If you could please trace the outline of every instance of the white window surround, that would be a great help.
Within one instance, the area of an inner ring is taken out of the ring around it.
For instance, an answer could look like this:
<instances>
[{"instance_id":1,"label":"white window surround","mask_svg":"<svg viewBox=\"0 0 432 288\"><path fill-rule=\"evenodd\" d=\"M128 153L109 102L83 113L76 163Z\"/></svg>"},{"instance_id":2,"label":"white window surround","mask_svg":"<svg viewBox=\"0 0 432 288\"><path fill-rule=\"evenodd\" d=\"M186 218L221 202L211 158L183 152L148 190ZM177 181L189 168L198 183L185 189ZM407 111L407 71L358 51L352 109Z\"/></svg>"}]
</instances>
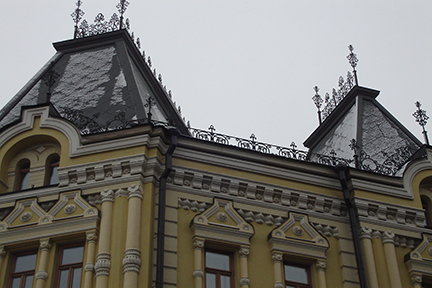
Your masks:
<instances>
[{"instance_id":1,"label":"white window surround","mask_svg":"<svg viewBox=\"0 0 432 288\"><path fill-rule=\"evenodd\" d=\"M250 249L250 239L254 234L254 229L252 225L247 222L234 210L232 201L216 198L214 198L214 202L212 206L200 214L196 215L193 219L190 226L194 233L194 270L193 275L195 283L195 288L200 288L204 287L204 272L203 274L204 266L202 262L204 250L205 242L209 242L222 248L225 246L234 247L238 250L240 273L239 287L244 288L249 288L250 282L248 276L248 266L247 261Z\"/></svg>"},{"instance_id":2,"label":"white window surround","mask_svg":"<svg viewBox=\"0 0 432 288\"><path fill-rule=\"evenodd\" d=\"M287 221L272 231L269 236L269 242L271 246L273 263L275 272L274 279L275 279L274 288L280 288L285 287L283 279L283 260L289 258L300 259L311 264L315 264L317 271L317 276L319 288L326 288L325 272L326 264L326 252L329 247L329 242L309 223L308 215L291 212Z\"/></svg>"}]
</instances>

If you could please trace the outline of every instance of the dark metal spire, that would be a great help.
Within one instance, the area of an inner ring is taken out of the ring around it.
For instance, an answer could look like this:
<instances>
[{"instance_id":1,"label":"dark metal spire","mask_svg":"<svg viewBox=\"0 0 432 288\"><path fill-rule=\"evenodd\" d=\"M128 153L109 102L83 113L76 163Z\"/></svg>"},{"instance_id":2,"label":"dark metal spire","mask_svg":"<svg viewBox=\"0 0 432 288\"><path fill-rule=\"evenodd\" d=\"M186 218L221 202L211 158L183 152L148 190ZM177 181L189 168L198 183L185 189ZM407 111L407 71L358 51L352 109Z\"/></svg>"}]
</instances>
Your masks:
<instances>
[{"instance_id":1,"label":"dark metal spire","mask_svg":"<svg viewBox=\"0 0 432 288\"><path fill-rule=\"evenodd\" d=\"M312 97L312 99L318 110L318 112L317 110L319 123L321 126L322 121L321 114L321 105L322 107L323 100L319 94L318 95L319 90L318 86L313 87L313 88L316 94Z\"/></svg>"},{"instance_id":2,"label":"dark metal spire","mask_svg":"<svg viewBox=\"0 0 432 288\"><path fill-rule=\"evenodd\" d=\"M82 1L80 0L78 0L76 4L77 8L75 10L71 15L75 24L74 35L74 39L76 39L78 34L78 24L82 18L82 17L85 13L83 11L80 7L81 7Z\"/></svg>"},{"instance_id":3,"label":"dark metal spire","mask_svg":"<svg viewBox=\"0 0 432 288\"><path fill-rule=\"evenodd\" d=\"M358 85L358 81L356 67L359 60L358 61L357 55L353 52L354 48L352 45L349 45L348 48L350 52L350 53L347 57L348 60L350 64L353 69L353 70L355 85Z\"/></svg>"},{"instance_id":4,"label":"dark metal spire","mask_svg":"<svg viewBox=\"0 0 432 288\"><path fill-rule=\"evenodd\" d=\"M429 118L427 115L425 110L421 109L421 104L418 100L415 104L417 108L417 110L412 114L423 130L422 132L425 140L425 143L430 146L427 134L427 132L425 129L425 127Z\"/></svg>"},{"instance_id":5,"label":"dark metal spire","mask_svg":"<svg viewBox=\"0 0 432 288\"><path fill-rule=\"evenodd\" d=\"M123 25L124 14L127 8L127 7L130 3L126 0L120 0L119 4L117 4L116 8L117 8L120 15L120 29L122 29L124 28Z\"/></svg>"}]
</instances>

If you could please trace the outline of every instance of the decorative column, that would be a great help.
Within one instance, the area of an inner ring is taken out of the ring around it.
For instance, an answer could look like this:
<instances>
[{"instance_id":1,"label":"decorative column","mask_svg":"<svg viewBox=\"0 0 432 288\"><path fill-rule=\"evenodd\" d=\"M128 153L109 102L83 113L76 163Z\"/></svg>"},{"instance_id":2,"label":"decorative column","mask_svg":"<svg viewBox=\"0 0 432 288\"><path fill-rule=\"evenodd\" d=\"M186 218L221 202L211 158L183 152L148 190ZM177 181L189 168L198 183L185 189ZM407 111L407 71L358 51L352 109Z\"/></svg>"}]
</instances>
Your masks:
<instances>
[{"instance_id":1,"label":"decorative column","mask_svg":"<svg viewBox=\"0 0 432 288\"><path fill-rule=\"evenodd\" d=\"M35 276L36 280L36 288L43 288L48 277L48 273L45 271L47 270L48 258L51 247L50 239L48 238L43 238L45 239L40 239L40 258L38 267L38 271Z\"/></svg>"},{"instance_id":2,"label":"decorative column","mask_svg":"<svg viewBox=\"0 0 432 288\"><path fill-rule=\"evenodd\" d=\"M326 276L325 272L326 266L326 261L321 260L317 260L315 267L316 266L318 282L319 288L326 288Z\"/></svg>"},{"instance_id":3,"label":"decorative column","mask_svg":"<svg viewBox=\"0 0 432 288\"><path fill-rule=\"evenodd\" d=\"M241 288L249 288L250 282L250 281L248 277L248 258L250 251L250 247L246 246L241 246L239 250L240 262L240 271L241 277L240 282Z\"/></svg>"},{"instance_id":4,"label":"decorative column","mask_svg":"<svg viewBox=\"0 0 432 288\"><path fill-rule=\"evenodd\" d=\"M95 256L95 251L97 239L96 231L93 230L91 231L86 232L87 248L87 254L85 267L84 282L84 288L91 288L92 286L93 277L93 273L95 265L94 266Z\"/></svg>"},{"instance_id":5,"label":"decorative column","mask_svg":"<svg viewBox=\"0 0 432 288\"><path fill-rule=\"evenodd\" d=\"M275 251L273 251L272 254L272 258L274 270L274 279L275 281L274 288L284 288L283 280L282 275L282 266L283 254L279 252Z\"/></svg>"},{"instance_id":6,"label":"decorative column","mask_svg":"<svg viewBox=\"0 0 432 288\"><path fill-rule=\"evenodd\" d=\"M141 211L141 206L143 198L143 193L139 186L133 185L128 188L128 210L126 242L126 247L123 260L124 287L133 288L138 287L138 277L141 264L140 249Z\"/></svg>"},{"instance_id":7,"label":"decorative column","mask_svg":"<svg viewBox=\"0 0 432 288\"><path fill-rule=\"evenodd\" d=\"M366 273L368 285L369 288L379 288L378 284L378 280L373 252L372 241L372 229L363 226L360 230L360 238L362 251L364 256Z\"/></svg>"},{"instance_id":8,"label":"decorative column","mask_svg":"<svg viewBox=\"0 0 432 288\"><path fill-rule=\"evenodd\" d=\"M203 286L203 280L204 274L202 268L202 258L205 240L201 238L195 238L193 243L194 253L194 264L195 268L193 274L195 286L193 287L198 288L202 288Z\"/></svg>"},{"instance_id":9,"label":"decorative column","mask_svg":"<svg viewBox=\"0 0 432 288\"><path fill-rule=\"evenodd\" d=\"M102 204L101 213L101 218L99 238L99 243L97 259L95 266L96 278L96 288L108 288L108 280L111 263L110 260L111 230L114 195L113 191L105 189L105 190L101 192L101 200Z\"/></svg>"},{"instance_id":10,"label":"decorative column","mask_svg":"<svg viewBox=\"0 0 432 288\"><path fill-rule=\"evenodd\" d=\"M397 259L396 255L394 237L395 239L395 235L392 231L387 231L383 233L383 238L384 253L385 255L390 282L392 288L402 288L401 280L399 271L397 263Z\"/></svg>"},{"instance_id":11,"label":"decorative column","mask_svg":"<svg viewBox=\"0 0 432 288\"><path fill-rule=\"evenodd\" d=\"M422 275L421 273L411 272L410 275L410 279L412 284L414 288L422 288Z\"/></svg>"},{"instance_id":12,"label":"decorative column","mask_svg":"<svg viewBox=\"0 0 432 288\"><path fill-rule=\"evenodd\" d=\"M4 246L0 246L0 271L2 271L2 266L4 259L6 255L6 250Z\"/></svg>"}]
</instances>

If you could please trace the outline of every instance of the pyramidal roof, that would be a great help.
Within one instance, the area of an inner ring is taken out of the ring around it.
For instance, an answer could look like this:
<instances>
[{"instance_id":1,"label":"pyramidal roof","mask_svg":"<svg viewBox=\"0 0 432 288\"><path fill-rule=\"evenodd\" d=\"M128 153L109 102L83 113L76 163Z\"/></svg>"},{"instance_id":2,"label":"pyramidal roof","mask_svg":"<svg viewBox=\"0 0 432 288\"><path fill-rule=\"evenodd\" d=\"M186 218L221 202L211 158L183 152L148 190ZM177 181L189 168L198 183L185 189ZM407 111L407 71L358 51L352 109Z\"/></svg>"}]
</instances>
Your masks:
<instances>
[{"instance_id":1,"label":"pyramidal roof","mask_svg":"<svg viewBox=\"0 0 432 288\"><path fill-rule=\"evenodd\" d=\"M166 123L177 128L184 134L188 134L188 130L179 112L175 107L168 94L141 55L127 31L123 29L116 31L93 36L59 42L53 44L57 52L52 58L0 112L0 129L19 120L22 107L48 103L52 104L62 118L69 120L80 130L81 134L90 134L122 129L151 122L156 123Z\"/></svg>"},{"instance_id":2,"label":"pyramidal roof","mask_svg":"<svg viewBox=\"0 0 432 288\"><path fill-rule=\"evenodd\" d=\"M318 128L304 141L304 145L310 149L309 151L311 155L334 155L341 158L350 159L355 155L357 163L354 164L359 168L369 170L379 170L378 166L384 163L398 170L400 165L404 164L412 154L419 149L422 143L413 135L392 115L375 99L380 91L358 86L354 86L351 90Z\"/></svg>"}]
</instances>

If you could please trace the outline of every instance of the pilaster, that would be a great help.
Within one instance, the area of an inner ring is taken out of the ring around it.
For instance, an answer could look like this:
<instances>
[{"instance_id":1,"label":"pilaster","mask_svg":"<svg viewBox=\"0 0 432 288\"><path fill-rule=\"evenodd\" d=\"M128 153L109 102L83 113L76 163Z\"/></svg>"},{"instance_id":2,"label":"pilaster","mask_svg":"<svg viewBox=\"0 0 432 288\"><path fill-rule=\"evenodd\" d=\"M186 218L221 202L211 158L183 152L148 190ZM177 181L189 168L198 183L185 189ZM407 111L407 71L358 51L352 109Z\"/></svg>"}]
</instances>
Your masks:
<instances>
[{"instance_id":1,"label":"pilaster","mask_svg":"<svg viewBox=\"0 0 432 288\"><path fill-rule=\"evenodd\" d=\"M50 252L52 246L49 238L45 238L40 240L40 258L38 267L36 275L35 274L36 283L35 287L38 288L43 288L48 277L47 269L49 252Z\"/></svg>"},{"instance_id":2,"label":"pilaster","mask_svg":"<svg viewBox=\"0 0 432 288\"><path fill-rule=\"evenodd\" d=\"M386 258L388 274L391 275L390 279L390 283L392 288L402 288L402 285L399 270L397 263L397 260L395 248L395 235L392 231L387 231L383 233L383 235L382 240L384 249L384 253Z\"/></svg>"}]
</instances>

